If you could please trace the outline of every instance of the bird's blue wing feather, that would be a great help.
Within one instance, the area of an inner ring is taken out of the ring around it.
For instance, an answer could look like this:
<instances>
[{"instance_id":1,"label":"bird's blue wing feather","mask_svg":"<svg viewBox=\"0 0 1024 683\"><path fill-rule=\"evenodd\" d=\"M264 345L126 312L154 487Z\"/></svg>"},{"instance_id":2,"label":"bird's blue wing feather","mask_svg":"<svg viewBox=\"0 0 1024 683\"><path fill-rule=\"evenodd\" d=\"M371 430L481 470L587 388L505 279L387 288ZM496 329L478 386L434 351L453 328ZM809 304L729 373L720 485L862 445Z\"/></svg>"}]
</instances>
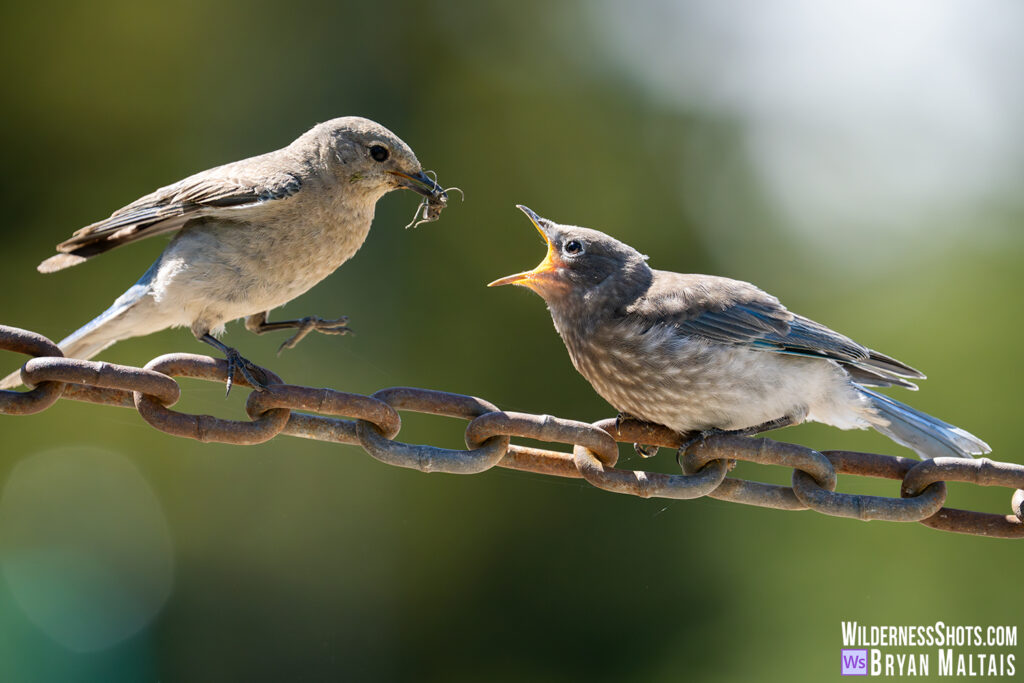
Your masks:
<instances>
[{"instance_id":1,"label":"bird's blue wing feather","mask_svg":"<svg viewBox=\"0 0 1024 683\"><path fill-rule=\"evenodd\" d=\"M922 373L896 360L867 348L849 338L807 318L791 313L777 299L748 283L714 276L676 274L659 271L656 280L648 294L629 308L629 314L640 317L647 328L657 323L669 324L680 334L697 337L713 342L734 345L742 345L769 352L834 360L864 370L857 375L867 383L888 383L914 387L898 377L925 377Z\"/></svg>"}]
</instances>

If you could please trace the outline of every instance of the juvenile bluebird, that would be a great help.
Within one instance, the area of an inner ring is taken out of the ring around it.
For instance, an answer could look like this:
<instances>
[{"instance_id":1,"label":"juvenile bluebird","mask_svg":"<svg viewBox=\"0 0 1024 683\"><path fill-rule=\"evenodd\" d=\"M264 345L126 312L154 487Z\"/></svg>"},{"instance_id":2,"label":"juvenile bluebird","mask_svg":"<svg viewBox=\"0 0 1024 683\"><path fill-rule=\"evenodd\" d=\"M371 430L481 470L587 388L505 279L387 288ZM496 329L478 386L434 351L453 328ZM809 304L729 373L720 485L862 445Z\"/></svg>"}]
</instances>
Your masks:
<instances>
[{"instance_id":1,"label":"juvenile bluebird","mask_svg":"<svg viewBox=\"0 0 1024 683\"><path fill-rule=\"evenodd\" d=\"M171 231L178 232L145 274L104 312L58 344L66 356L87 359L116 342L177 326L188 326L196 338L224 352L228 362L228 391L236 370L257 388L263 385L259 368L217 339L226 322L244 317L246 328L257 334L289 328L298 330L280 349L291 348L311 331L345 335L347 319L325 320L315 316L268 323L268 312L309 290L351 257L366 240L378 199L399 187L412 190L425 197L424 220L436 219L448 198L436 181L426 175L411 148L387 128L362 117L340 117L315 126L285 148L204 171L151 193L114 212L110 217L81 229L57 247L59 253L38 265L39 272L49 273L79 264L118 246ZM0 381L0 389L19 385L21 379L17 372Z\"/></svg>"},{"instance_id":2,"label":"juvenile bluebird","mask_svg":"<svg viewBox=\"0 0 1024 683\"><path fill-rule=\"evenodd\" d=\"M916 390L910 379L924 379L924 375L903 363L865 347L813 321L788 311L777 299L749 283L721 277L653 270L635 249L597 230L557 224L519 206L546 240L547 256L534 270L498 279L488 286L515 284L530 288L546 301L556 327L576 368L622 416L657 423L690 436L689 443L722 432L749 435L810 420L846 429L871 427L927 459L941 456L964 457L991 452L990 446L971 434L865 387L897 386Z\"/></svg>"}]
</instances>

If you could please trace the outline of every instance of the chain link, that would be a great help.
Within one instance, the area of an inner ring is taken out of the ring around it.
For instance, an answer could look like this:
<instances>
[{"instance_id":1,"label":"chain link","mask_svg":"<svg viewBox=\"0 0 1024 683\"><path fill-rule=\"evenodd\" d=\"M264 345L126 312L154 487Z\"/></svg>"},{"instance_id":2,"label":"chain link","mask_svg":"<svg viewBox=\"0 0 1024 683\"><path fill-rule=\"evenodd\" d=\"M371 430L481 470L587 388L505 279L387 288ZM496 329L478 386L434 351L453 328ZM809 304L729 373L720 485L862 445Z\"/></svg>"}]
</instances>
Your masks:
<instances>
[{"instance_id":1,"label":"chain link","mask_svg":"<svg viewBox=\"0 0 1024 683\"><path fill-rule=\"evenodd\" d=\"M243 445L261 443L282 435L361 446L369 455L387 464L430 472L476 474L496 466L553 476L581 478L600 489L634 496L685 499L706 496L725 501L784 510L814 510L823 514L867 520L918 522L937 530L1002 538L1024 538L1024 466L985 459L938 458L926 460L844 451L817 451L790 443L723 435L698 442L679 455L682 474L668 474L616 468L619 443L639 443L678 449L686 438L662 426L631 420L606 419L592 424L545 415L501 411L495 404L472 396L408 387L387 388L369 396L288 384L264 368L270 383L266 391L252 392L245 403L249 422L171 411L182 393L175 377L189 377L224 383L228 367L224 360L184 353L162 355L141 368L64 357L55 343L31 331L0 325L0 348L32 356L20 371L28 392L0 391L0 414L27 415L43 411L62 398L136 409L145 421L162 432L202 441ZM465 430L466 451L396 441L402 425L399 411L410 411L470 421ZM947 481L1013 488L1010 516L943 507ZM838 473L901 481L900 498L836 492ZM781 486L725 476L739 460L792 469L792 487ZM510 443L513 437L571 446L571 453ZM235 378L236 385L248 386L242 377Z\"/></svg>"}]
</instances>

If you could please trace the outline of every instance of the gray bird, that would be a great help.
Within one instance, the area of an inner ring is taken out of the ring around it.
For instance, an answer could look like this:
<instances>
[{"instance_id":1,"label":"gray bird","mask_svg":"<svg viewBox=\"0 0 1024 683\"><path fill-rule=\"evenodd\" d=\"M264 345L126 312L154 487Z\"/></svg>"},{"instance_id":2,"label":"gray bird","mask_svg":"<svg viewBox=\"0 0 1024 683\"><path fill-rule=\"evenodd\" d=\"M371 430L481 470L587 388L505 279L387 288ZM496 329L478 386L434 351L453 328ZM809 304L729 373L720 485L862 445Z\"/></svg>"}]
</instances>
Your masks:
<instances>
[{"instance_id":1,"label":"gray bird","mask_svg":"<svg viewBox=\"0 0 1024 683\"><path fill-rule=\"evenodd\" d=\"M943 456L964 457L991 452L990 447L972 434L866 388L894 386L917 389L909 379L923 379L925 375L899 361L865 347L813 321L788 311L777 299L749 283L721 277L653 270L635 249L597 230L556 224L519 205L547 242L547 258L533 270L499 279L488 286L515 284L530 288L547 302L556 328L565 343L574 366L621 415L660 424L690 436L688 443L722 432L749 435L810 420L846 429L871 427L926 458Z\"/></svg>"},{"instance_id":2,"label":"gray bird","mask_svg":"<svg viewBox=\"0 0 1024 683\"><path fill-rule=\"evenodd\" d=\"M282 149L203 171L154 192L114 212L110 217L81 229L56 248L60 253L42 262L37 269L45 274L73 266L116 247L159 234L178 231L155 264L106 311L58 343L66 356L87 359L118 341L178 326L188 326L196 338L223 351L229 364L228 391L236 369L258 388L264 383L259 368L217 339L226 322L244 317L246 327L256 334L291 328L299 331L280 348L290 348L312 330L328 334L346 334L346 318L328 321L314 316L270 323L266 314L310 289L350 258L364 242L373 220L376 202L389 191L405 187L424 196L424 220L436 219L448 198L436 181L426 175L411 148L387 128L362 117L341 117L319 124ZM19 385L21 379L17 372L0 381L0 389Z\"/></svg>"}]
</instances>

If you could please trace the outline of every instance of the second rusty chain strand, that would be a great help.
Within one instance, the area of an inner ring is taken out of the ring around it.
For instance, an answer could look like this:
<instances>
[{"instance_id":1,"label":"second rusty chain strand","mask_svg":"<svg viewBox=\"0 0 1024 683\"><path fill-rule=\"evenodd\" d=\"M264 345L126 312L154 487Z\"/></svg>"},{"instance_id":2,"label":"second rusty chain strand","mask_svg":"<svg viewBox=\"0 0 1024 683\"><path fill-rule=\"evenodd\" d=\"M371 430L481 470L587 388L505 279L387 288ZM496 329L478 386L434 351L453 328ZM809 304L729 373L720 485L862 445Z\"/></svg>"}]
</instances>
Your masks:
<instances>
[{"instance_id":1,"label":"second rusty chain strand","mask_svg":"<svg viewBox=\"0 0 1024 683\"><path fill-rule=\"evenodd\" d=\"M598 488L642 497L693 498L705 495L729 501L787 510L813 509L829 515L893 521L919 521L933 528L989 536L1024 537L1021 507L1024 491L1016 491L1011 502L1017 517L942 508L947 479L1024 489L1024 466L989 461L946 458L932 461L841 451L820 452L792 444L759 439L722 436L697 445L683 456L684 475L614 469L618 454L616 442L639 442L678 448L681 436L663 427L628 420L617 433L615 419L591 424L547 416L504 412L481 398L405 387L385 389L370 396L285 384L270 371L271 385L266 392L252 392L246 404L252 423L169 411L180 395L180 387L170 376L185 376L222 382L227 378L225 361L191 354L169 354L153 360L143 368L64 358L50 340L25 330L0 326L0 348L40 356L24 364L22 378L36 388L26 393L0 392L0 413L38 413L62 397L137 409L148 423L165 432L194 439L237 444L262 443L279 434L357 445L382 462L429 472L475 473L499 466L557 476L583 478ZM410 410L471 420L466 431L467 452L393 441L402 425L397 410ZM834 493L837 472L904 480L900 498ZM744 460L793 468L792 488L725 477L731 460ZM573 454L509 444L512 436L573 445ZM352 421L294 412L299 410L358 418Z\"/></svg>"}]
</instances>

